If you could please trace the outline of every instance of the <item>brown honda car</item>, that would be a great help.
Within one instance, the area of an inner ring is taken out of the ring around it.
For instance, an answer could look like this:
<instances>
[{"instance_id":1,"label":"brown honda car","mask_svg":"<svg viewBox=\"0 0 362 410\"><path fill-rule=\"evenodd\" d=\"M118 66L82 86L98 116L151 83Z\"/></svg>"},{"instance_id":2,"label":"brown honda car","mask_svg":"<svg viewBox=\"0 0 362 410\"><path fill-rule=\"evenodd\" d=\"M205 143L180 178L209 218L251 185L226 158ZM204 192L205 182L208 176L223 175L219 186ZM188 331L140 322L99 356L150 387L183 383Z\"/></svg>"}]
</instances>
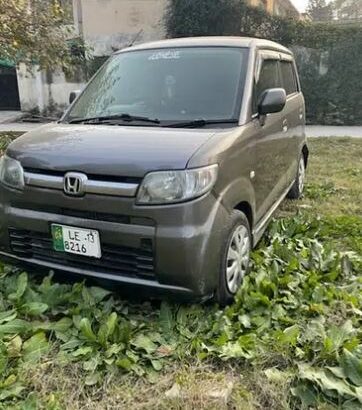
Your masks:
<instances>
[{"instance_id":1,"label":"brown honda car","mask_svg":"<svg viewBox=\"0 0 362 410\"><path fill-rule=\"evenodd\" d=\"M261 237L273 213L285 197L298 198L302 193L308 154L304 130L305 106L292 53L281 45L261 39L229 37L206 37L161 41L128 48L113 55L75 99L60 121L35 129L13 142L1 160L0 173L0 253L2 258L21 265L118 281L133 293L138 287L147 288L154 293L181 295L202 300L213 297L222 305L231 302L248 270L250 253Z\"/></svg>"}]
</instances>

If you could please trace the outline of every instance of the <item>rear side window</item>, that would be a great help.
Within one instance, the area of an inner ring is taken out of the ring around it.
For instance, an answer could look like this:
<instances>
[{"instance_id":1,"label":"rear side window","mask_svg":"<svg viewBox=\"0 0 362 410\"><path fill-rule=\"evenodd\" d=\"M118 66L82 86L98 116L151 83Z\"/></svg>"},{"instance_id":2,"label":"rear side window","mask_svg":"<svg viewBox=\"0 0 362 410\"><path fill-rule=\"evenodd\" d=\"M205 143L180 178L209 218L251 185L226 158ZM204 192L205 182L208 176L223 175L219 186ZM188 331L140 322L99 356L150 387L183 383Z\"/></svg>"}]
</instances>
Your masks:
<instances>
[{"instance_id":1,"label":"rear side window","mask_svg":"<svg viewBox=\"0 0 362 410\"><path fill-rule=\"evenodd\" d=\"M270 88L278 88L282 87L282 86L279 74L279 64L278 60L268 59L263 60L259 76L255 85L253 103L253 109L255 113L257 110L257 106L262 95L264 91Z\"/></svg>"},{"instance_id":2,"label":"rear side window","mask_svg":"<svg viewBox=\"0 0 362 410\"><path fill-rule=\"evenodd\" d=\"M286 61L282 61L280 62L281 66L281 73L283 85L283 87L285 90L287 95L293 94L294 93L298 91L297 83L293 65L291 62Z\"/></svg>"}]
</instances>

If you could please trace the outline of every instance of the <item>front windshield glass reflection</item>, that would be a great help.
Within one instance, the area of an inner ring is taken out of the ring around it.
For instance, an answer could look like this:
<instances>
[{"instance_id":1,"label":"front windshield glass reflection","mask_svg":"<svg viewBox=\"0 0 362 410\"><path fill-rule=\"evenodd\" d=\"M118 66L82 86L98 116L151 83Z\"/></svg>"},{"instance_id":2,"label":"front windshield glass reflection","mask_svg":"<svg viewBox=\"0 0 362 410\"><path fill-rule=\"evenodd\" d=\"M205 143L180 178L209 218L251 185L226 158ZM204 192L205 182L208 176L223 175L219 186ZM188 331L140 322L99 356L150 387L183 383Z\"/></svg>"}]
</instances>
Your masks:
<instances>
[{"instance_id":1,"label":"front windshield glass reflection","mask_svg":"<svg viewBox=\"0 0 362 410\"><path fill-rule=\"evenodd\" d=\"M201 118L207 120L235 119L239 117L240 108L244 85L248 54L248 49L228 47L192 47L186 48L148 50L135 51L118 54L111 58L101 69L91 82L67 115L67 121L77 118L85 118L123 114L156 118L161 121L189 121Z\"/></svg>"}]
</instances>

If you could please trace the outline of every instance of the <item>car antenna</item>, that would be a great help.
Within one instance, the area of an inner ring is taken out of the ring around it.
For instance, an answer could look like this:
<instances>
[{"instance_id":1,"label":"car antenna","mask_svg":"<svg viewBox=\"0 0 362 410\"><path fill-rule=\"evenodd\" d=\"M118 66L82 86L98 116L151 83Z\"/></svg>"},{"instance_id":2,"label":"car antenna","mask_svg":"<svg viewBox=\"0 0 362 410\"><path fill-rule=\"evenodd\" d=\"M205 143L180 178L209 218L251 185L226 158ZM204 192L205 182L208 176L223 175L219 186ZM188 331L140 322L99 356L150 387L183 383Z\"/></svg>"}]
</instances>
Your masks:
<instances>
[{"instance_id":1,"label":"car antenna","mask_svg":"<svg viewBox=\"0 0 362 410\"><path fill-rule=\"evenodd\" d=\"M136 33L136 34L133 39L128 45L128 47L130 47L134 45L134 44L139 38L143 32L145 30L141 29Z\"/></svg>"}]
</instances>

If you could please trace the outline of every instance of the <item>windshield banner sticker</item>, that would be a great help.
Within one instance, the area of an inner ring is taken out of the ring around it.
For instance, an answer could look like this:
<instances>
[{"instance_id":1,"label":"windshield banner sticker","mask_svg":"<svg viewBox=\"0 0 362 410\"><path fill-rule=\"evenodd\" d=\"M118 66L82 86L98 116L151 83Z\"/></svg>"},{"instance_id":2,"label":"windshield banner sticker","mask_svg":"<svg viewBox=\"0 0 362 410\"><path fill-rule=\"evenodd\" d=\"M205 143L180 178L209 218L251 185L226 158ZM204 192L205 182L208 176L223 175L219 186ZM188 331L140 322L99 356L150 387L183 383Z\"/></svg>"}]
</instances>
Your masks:
<instances>
[{"instance_id":1,"label":"windshield banner sticker","mask_svg":"<svg viewBox=\"0 0 362 410\"><path fill-rule=\"evenodd\" d=\"M180 59L180 51L174 50L169 50L165 51L159 51L152 54L148 59L149 60L158 60L162 59L166 60L175 59Z\"/></svg>"}]
</instances>

